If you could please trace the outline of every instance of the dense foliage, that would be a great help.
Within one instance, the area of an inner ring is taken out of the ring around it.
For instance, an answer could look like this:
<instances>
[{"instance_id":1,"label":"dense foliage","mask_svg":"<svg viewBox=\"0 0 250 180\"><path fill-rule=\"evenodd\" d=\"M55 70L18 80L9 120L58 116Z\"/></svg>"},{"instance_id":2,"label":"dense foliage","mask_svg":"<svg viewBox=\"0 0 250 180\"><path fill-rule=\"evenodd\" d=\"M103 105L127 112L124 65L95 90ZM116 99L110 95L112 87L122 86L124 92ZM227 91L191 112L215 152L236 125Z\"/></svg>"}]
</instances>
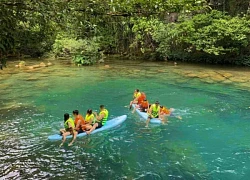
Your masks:
<instances>
[{"instance_id":1,"label":"dense foliage","mask_svg":"<svg viewBox=\"0 0 250 180\"><path fill-rule=\"evenodd\" d=\"M158 50L164 58L165 57L175 59L211 62L218 63L222 62L224 63L228 62L238 64L241 56L248 52L250 39L250 21L245 17L231 17L226 15L219 11L211 11L210 13L204 14L200 14L196 15L189 19L178 23L172 23L161 26L156 30L154 34L154 38L159 44Z\"/></svg>"},{"instance_id":2,"label":"dense foliage","mask_svg":"<svg viewBox=\"0 0 250 180\"><path fill-rule=\"evenodd\" d=\"M249 1L245 0L240 1L234 0L225 1L221 0L170 0L166 1L158 0L42 0L44 1L36 0L33 1L27 0L20 1L16 0L2 0L0 3L0 59L12 56L22 57L24 55L39 57L51 51L56 57L64 56L71 57L76 64L82 64L87 65L92 64L101 58L101 52L112 54L120 54L124 56L134 56L141 57L145 59L169 59L215 63L229 63L246 65L250 65L249 30Z\"/></svg>"}]
</instances>

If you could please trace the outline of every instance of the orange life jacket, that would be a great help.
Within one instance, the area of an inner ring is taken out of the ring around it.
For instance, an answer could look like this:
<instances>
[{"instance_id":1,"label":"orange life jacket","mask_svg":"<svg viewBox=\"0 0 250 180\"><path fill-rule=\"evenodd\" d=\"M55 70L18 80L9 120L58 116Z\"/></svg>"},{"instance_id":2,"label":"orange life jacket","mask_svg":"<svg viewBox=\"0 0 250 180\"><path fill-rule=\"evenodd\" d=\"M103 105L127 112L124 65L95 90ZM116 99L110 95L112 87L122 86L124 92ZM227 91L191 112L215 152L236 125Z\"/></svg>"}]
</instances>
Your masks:
<instances>
[{"instance_id":1,"label":"orange life jacket","mask_svg":"<svg viewBox=\"0 0 250 180\"><path fill-rule=\"evenodd\" d=\"M140 97L138 99L138 104L141 104L144 100L145 98L146 100L146 94L143 92L142 92Z\"/></svg>"},{"instance_id":2,"label":"orange life jacket","mask_svg":"<svg viewBox=\"0 0 250 180\"><path fill-rule=\"evenodd\" d=\"M83 116L79 114L75 120L74 122L76 127L79 120L81 121L80 126L75 130L79 130L80 128L84 129L82 127L85 123L85 121L83 117L81 117Z\"/></svg>"},{"instance_id":3,"label":"orange life jacket","mask_svg":"<svg viewBox=\"0 0 250 180\"><path fill-rule=\"evenodd\" d=\"M149 102L148 101L144 101L140 104L142 108L147 109L149 105Z\"/></svg>"},{"instance_id":4,"label":"orange life jacket","mask_svg":"<svg viewBox=\"0 0 250 180\"><path fill-rule=\"evenodd\" d=\"M165 107L164 107L160 109L160 113L163 114L170 114L171 113L170 110Z\"/></svg>"}]
</instances>

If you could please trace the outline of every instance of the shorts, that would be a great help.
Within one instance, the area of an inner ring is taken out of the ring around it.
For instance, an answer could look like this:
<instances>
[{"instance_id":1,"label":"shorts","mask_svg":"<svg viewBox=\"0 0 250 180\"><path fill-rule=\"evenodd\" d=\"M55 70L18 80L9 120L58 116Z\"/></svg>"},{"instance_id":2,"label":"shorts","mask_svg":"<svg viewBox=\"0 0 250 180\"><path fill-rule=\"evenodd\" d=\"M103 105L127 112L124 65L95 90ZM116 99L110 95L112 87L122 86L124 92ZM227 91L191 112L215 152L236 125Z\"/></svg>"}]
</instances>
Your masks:
<instances>
[{"instance_id":1,"label":"shorts","mask_svg":"<svg viewBox=\"0 0 250 180\"><path fill-rule=\"evenodd\" d=\"M81 129L77 131L78 133L79 134L85 132Z\"/></svg>"},{"instance_id":2,"label":"shorts","mask_svg":"<svg viewBox=\"0 0 250 180\"><path fill-rule=\"evenodd\" d=\"M148 116L148 118L152 119L153 118L159 118L159 115L158 115L155 117Z\"/></svg>"},{"instance_id":3,"label":"shorts","mask_svg":"<svg viewBox=\"0 0 250 180\"><path fill-rule=\"evenodd\" d=\"M102 127L103 126L101 122L97 122L98 126L95 128L97 129Z\"/></svg>"},{"instance_id":4,"label":"shorts","mask_svg":"<svg viewBox=\"0 0 250 180\"><path fill-rule=\"evenodd\" d=\"M140 108L140 111L143 112L147 112L147 108Z\"/></svg>"}]
</instances>

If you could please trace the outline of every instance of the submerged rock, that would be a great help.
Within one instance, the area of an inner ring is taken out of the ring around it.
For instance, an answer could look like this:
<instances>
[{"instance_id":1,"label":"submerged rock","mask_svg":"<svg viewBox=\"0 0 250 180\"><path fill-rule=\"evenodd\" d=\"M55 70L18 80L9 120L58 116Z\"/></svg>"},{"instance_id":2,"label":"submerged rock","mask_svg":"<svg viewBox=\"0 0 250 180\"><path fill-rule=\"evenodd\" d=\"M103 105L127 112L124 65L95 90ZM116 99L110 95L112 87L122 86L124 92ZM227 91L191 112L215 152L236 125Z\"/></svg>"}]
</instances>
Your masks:
<instances>
[{"instance_id":1,"label":"submerged rock","mask_svg":"<svg viewBox=\"0 0 250 180\"><path fill-rule=\"evenodd\" d=\"M240 77L233 77L229 78L231 81L240 83L244 83L248 81L248 78L242 77L238 76Z\"/></svg>"},{"instance_id":2,"label":"submerged rock","mask_svg":"<svg viewBox=\"0 0 250 180\"><path fill-rule=\"evenodd\" d=\"M193 73L189 73L191 74L186 74L187 77L192 77L193 78L198 77L198 75Z\"/></svg>"},{"instance_id":3,"label":"submerged rock","mask_svg":"<svg viewBox=\"0 0 250 180\"><path fill-rule=\"evenodd\" d=\"M229 78L233 76L231 73L226 72L221 74L223 75L223 76L227 78Z\"/></svg>"},{"instance_id":4,"label":"submerged rock","mask_svg":"<svg viewBox=\"0 0 250 180\"><path fill-rule=\"evenodd\" d=\"M209 74L199 74L198 77L201 78L205 78L210 77Z\"/></svg>"},{"instance_id":5,"label":"submerged rock","mask_svg":"<svg viewBox=\"0 0 250 180\"><path fill-rule=\"evenodd\" d=\"M226 78L218 74L215 75L209 77L211 78L211 79L215 81L224 81L225 79Z\"/></svg>"}]
</instances>

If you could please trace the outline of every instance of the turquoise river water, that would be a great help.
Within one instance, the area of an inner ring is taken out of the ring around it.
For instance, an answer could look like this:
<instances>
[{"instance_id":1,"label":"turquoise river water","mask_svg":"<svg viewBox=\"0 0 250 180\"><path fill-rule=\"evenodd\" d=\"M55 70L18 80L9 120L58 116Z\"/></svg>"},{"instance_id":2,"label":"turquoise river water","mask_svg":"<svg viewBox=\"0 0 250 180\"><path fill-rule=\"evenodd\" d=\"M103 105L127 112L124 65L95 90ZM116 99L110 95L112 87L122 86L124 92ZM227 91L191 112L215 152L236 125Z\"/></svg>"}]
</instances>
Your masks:
<instances>
[{"instance_id":1,"label":"turquoise river water","mask_svg":"<svg viewBox=\"0 0 250 180\"><path fill-rule=\"evenodd\" d=\"M156 179L224 179L229 180L248 179L250 175L250 135L249 102L250 92L231 85L216 83L207 83L191 78L185 78L166 69L174 68L160 63L146 63L136 67L137 63L122 61L110 65L108 69L100 65L91 67L78 67L63 63L32 72L20 70L0 79L0 179L130 179L143 179L147 180ZM59 148L60 141L50 141L46 139L49 135L57 133L59 129L63 127L63 114L78 109L84 116L88 107L97 110L100 104L105 104L110 113L110 118L125 114L129 116L122 125L113 129L78 139L72 147L68 147L68 140L63 147ZM182 121L170 117L168 125L154 125L150 124L149 128L145 128L145 123L136 113L132 114L126 107L131 99L134 88L138 88L146 93L149 101L159 100L161 104L175 108L177 113L183 117ZM157 72L158 68L167 70L162 72Z\"/></svg>"}]
</instances>

